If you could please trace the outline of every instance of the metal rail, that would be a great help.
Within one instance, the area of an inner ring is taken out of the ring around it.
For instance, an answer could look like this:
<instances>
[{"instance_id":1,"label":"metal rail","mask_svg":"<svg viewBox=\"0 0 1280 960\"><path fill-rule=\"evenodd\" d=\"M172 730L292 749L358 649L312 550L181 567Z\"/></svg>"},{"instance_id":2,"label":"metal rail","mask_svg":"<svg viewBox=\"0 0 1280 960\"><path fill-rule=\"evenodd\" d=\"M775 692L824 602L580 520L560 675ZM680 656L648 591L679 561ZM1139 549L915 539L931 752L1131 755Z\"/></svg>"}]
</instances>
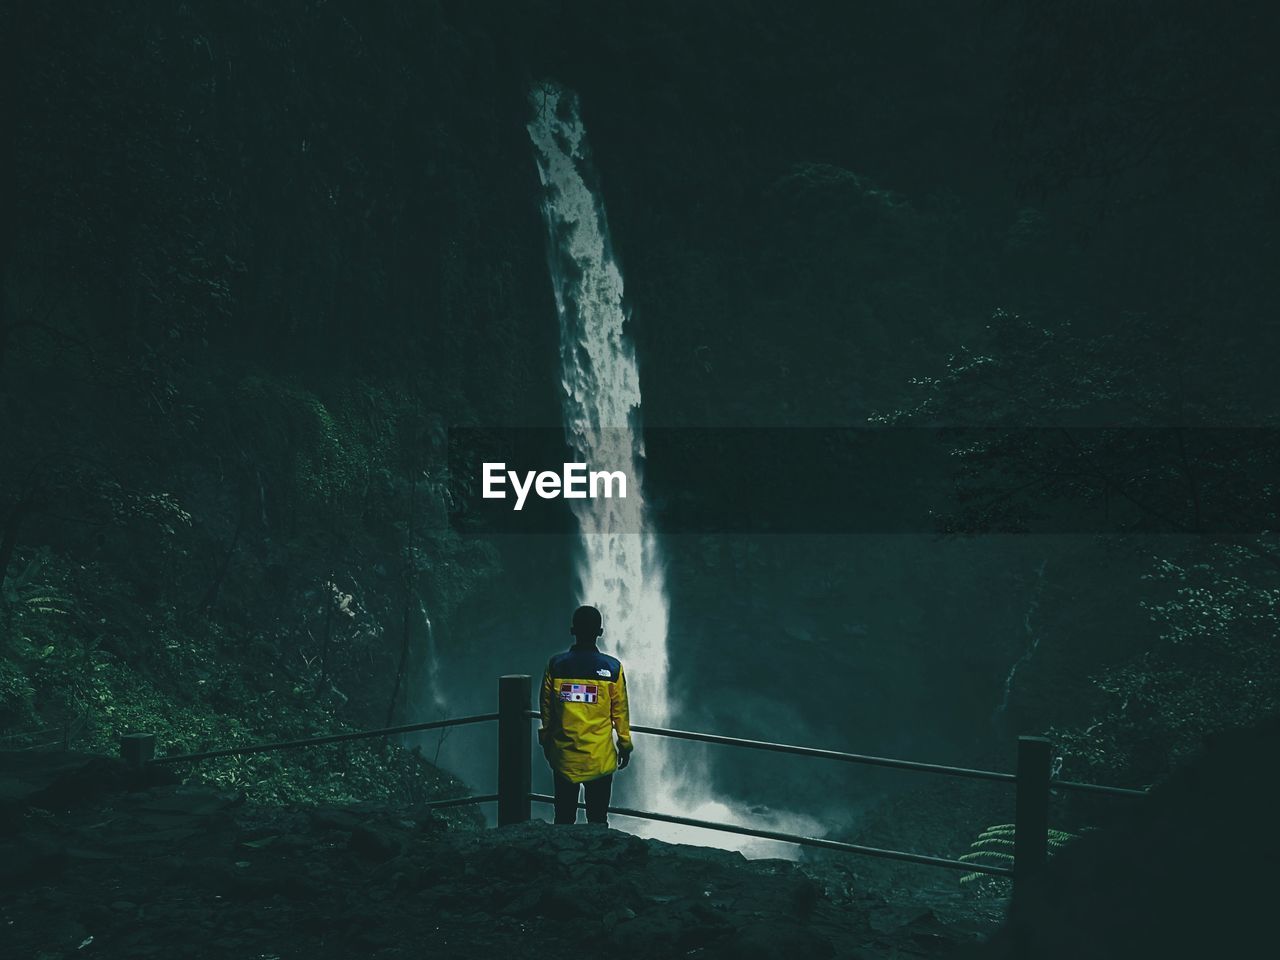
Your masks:
<instances>
[{"instance_id":1,"label":"metal rail","mask_svg":"<svg viewBox=\"0 0 1280 960\"><path fill-rule=\"evenodd\" d=\"M869 765L990 781L1017 783L1016 774L859 754L689 731L639 725L631 725L630 731L687 740L735 746ZM1050 786L1064 790L1088 792L1127 797L1146 797L1146 790L1051 779ZM528 710L527 715L533 719L540 719L539 711Z\"/></svg>"},{"instance_id":2,"label":"metal rail","mask_svg":"<svg viewBox=\"0 0 1280 960\"><path fill-rule=\"evenodd\" d=\"M151 758L148 762L154 764L165 764L203 760L220 757L289 749L432 729L496 720L498 713L492 713L459 718L410 724L392 727L320 736L295 740L254 744L187 754L171 755Z\"/></svg>"},{"instance_id":3,"label":"metal rail","mask_svg":"<svg viewBox=\"0 0 1280 960\"><path fill-rule=\"evenodd\" d=\"M963 778L1015 784L1016 788L1014 868L880 848L611 805L608 811L620 815L898 861L1023 880L1039 872L1047 861L1049 797L1051 788L1123 797L1145 797L1148 791L1052 779L1050 773L1052 746L1045 737L1019 737L1017 773L1009 773L898 759L635 724L630 729L636 733ZM255 744L154 758L155 736L149 733L127 734L121 738L121 755L135 770L151 764L167 764L311 746L498 720L498 789L496 793L429 801L428 808L446 808L497 801L497 821L500 826L530 820L530 802L555 803L552 797L531 792L531 720L541 717L538 711L530 710L531 678L526 675L506 675L499 679L498 712L277 742Z\"/></svg>"},{"instance_id":4,"label":"metal rail","mask_svg":"<svg viewBox=\"0 0 1280 960\"><path fill-rule=\"evenodd\" d=\"M802 845L835 850L880 858L928 865L969 872L1011 877L1013 869L933 856L885 849L850 843L714 822L679 816L610 805L607 810L611 813L642 819L659 821ZM554 797L531 792L530 800L546 803L554 803ZM584 808L585 804L580 802L577 807Z\"/></svg>"},{"instance_id":5,"label":"metal rail","mask_svg":"<svg viewBox=\"0 0 1280 960\"><path fill-rule=\"evenodd\" d=\"M1144 789L1125 788L1113 786L1061 780L1054 779L1050 781L1051 787L1069 791L1089 792L1124 797L1148 797L1148 791Z\"/></svg>"},{"instance_id":6,"label":"metal rail","mask_svg":"<svg viewBox=\"0 0 1280 960\"><path fill-rule=\"evenodd\" d=\"M946 775L956 777L1003 782L1016 782L1015 774L859 754L809 747L664 728L634 725L630 729L635 732L680 739L741 747L846 762Z\"/></svg>"},{"instance_id":7,"label":"metal rail","mask_svg":"<svg viewBox=\"0 0 1280 960\"><path fill-rule=\"evenodd\" d=\"M453 807L498 801L498 794L494 794L480 795L425 802L424 806L434 809Z\"/></svg>"}]
</instances>

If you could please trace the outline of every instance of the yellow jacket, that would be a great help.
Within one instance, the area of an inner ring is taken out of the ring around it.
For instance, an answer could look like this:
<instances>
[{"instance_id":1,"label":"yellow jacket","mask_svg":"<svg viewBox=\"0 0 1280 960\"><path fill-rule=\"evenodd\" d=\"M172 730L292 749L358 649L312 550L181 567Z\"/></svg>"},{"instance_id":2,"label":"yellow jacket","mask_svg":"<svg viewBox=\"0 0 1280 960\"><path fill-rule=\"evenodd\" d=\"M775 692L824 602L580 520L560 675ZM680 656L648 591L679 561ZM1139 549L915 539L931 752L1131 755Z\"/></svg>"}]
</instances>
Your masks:
<instances>
[{"instance_id":1,"label":"yellow jacket","mask_svg":"<svg viewBox=\"0 0 1280 960\"><path fill-rule=\"evenodd\" d=\"M632 751L625 680L621 663L591 646L578 645L551 658L545 671L540 694L541 727L538 737L551 767L572 782L583 782L609 775L617 769L618 752ZM618 736L615 748L614 731Z\"/></svg>"}]
</instances>

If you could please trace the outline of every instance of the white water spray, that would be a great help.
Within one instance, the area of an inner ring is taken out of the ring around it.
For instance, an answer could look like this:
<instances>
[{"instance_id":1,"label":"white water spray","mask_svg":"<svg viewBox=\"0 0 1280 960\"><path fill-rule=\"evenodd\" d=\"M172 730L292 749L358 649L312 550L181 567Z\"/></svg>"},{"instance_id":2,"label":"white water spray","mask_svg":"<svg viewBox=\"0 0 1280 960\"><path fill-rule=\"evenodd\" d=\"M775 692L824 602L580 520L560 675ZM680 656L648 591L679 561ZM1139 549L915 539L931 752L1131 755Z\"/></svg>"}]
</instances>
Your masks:
<instances>
[{"instance_id":1,"label":"white water spray","mask_svg":"<svg viewBox=\"0 0 1280 960\"><path fill-rule=\"evenodd\" d=\"M1044 576L1047 560L1042 560L1037 568L1035 584L1024 613L1023 624L1028 643L1026 649L1012 664L1005 679L1001 701L995 710L994 719L1000 720L1007 711L1013 692L1017 671L1031 661L1038 649L1041 639L1041 632L1035 628L1033 621L1039 607L1045 586Z\"/></svg>"},{"instance_id":2,"label":"white water spray","mask_svg":"<svg viewBox=\"0 0 1280 960\"><path fill-rule=\"evenodd\" d=\"M576 572L582 601L599 607L605 619L603 646L617 654L625 665L632 715L653 726L669 722L667 638L668 603L656 540L645 519L645 498L639 468L643 453L636 417L641 401L638 368L631 343L624 335L623 279L611 255L604 216L586 179L589 174L583 128L573 96L548 84L534 92L535 118L529 125L544 189L544 215L550 235L549 263L560 323L562 400L566 437L576 456L594 468L623 469L631 480L627 498L571 501L581 529L581 552ZM670 807L676 785L667 751L647 743L627 781L632 798Z\"/></svg>"},{"instance_id":3,"label":"white water spray","mask_svg":"<svg viewBox=\"0 0 1280 960\"><path fill-rule=\"evenodd\" d=\"M427 692L432 710L442 718L448 717L448 704L444 694L440 674L440 663L438 650L435 640L433 624L424 601L419 597L418 602L419 612L424 626L426 645L427 677Z\"/></svg>"},{"instance_id":4,"label":"white water spray","mask_svg":"<svg viewBox=\"0 0 1280 960\"><path fill-rule=\"evenodd\" d=\"M641 470L644 452L638 416L641 403L639 372L633 347L624 330L623 278L613 258L604 211L591 184L593 176L576 96L554 84L541 84L530 93L535 116L528 125L544 191L543 212L549 235L549 266L560 323L562 404L567 442L589 469L624 470L631 481L626 499L571 501L579 523L581 551L576 571L581 601L599 607L604 617L603 647L624 662L633 722L653 726L669 726L668 602L658 541L647 518ZM780 826L776 817L745 817L710 796L705 765L678 761L675 750L683 747L687 758L699 757L691 744L641 736L633 765L615 781L615 803L711 821L743 823L749 818L762 828L815 830L813 822ZM793 847L716 831L641 821L635 832L670 840L722 847L769 856L794 856Z\"/></svg>"}]
</instances>

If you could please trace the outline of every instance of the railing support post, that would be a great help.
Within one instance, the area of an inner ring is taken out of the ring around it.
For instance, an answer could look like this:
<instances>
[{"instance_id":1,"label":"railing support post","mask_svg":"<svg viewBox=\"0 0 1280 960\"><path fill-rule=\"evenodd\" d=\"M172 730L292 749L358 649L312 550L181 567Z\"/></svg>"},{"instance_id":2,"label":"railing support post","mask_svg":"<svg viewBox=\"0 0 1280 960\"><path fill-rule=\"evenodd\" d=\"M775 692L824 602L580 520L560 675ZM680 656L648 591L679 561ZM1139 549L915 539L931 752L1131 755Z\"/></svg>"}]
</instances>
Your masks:
<instances>
[{"instance_id":1,"label":"railing support post","mask_svg":"<svg viewBox=\"0 0 1280 960\"><path fill-rule=\"evenodd\" d=\"M497 783L498 799L497 822L499 826L528 821L531 813L531 722L527 714L531 700L531 679L529 675L504 675L499 678L498 705L498 760Z\"/></svg>"},{"instance_id":2,"label":"railing support post","mask_svg":"<svg viewBox=\"0 0 1280 960\"><path fill-rule=\"evenodd\" d=\"M1014 899L1018 897L1020 888L1025 889L1024 882L1042 869L1048 859L1048 821L1052 755L1051 741L1043 737L1021 736L1018 740L1016 779L1014 857Z\"/></svg>"},{"instance_id":3,"label":"railing support post","mask_svg":"<svg viewBox=\"0 0 1280 960\"><path fill-rule=\"evenodd\" d=\"M154 734L148 733L132 733L122 735L119 742L121 759L133 770L139 771L150 761L154 758L156 738Z\"/></svg>"}]
</instances>

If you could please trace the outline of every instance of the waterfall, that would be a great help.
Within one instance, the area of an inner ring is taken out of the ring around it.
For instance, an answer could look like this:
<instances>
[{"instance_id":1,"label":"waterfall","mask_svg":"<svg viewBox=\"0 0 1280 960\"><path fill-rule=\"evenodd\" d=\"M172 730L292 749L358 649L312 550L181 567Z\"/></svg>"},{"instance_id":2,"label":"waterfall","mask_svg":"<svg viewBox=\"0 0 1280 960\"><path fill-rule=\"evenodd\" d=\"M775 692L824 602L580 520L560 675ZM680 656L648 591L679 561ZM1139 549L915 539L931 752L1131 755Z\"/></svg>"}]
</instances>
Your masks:
<instances>
[{"instance_id":1,"label":"waterfall","mask_svg":"<svg viewBox=\"0 0 1280 960\"><path fill-rule=\"evenodd\" d=\"M1023 629L1028 641L1024 651L1012 664L1006 676L1001 700L994 713L993 719L998 723L1006 713L1013 693L1017 672L1032 660L1040 645L1041 633L1035 627L1033 621L1040 604L1044 589L1044 577L1047 559L1041 561L1036 571L1036 579L1023 616Z\"/></svg>"},{"instance_id":2,"label":"waterfall","mask_svg":"<svg viewBox=\"0 0 1280 960\"><path fill-rule=\"evenodd\" d=\"M424 626L426 644L427 692L432 709L441 718L448 718L448 704L444 695L440 675L440 662L434 634L433 624L424 601L419 596L418 601L419 613Z\"/></svg>"},{"instance_id":3,"label":"waterfall","mask_svg":"<svg viewBox=\"0 0 1280 960\"><path fill-rule=\"evenodd\" d=\"M626 333L622 275L613 257L604 210L594 187L594 176L576 95L552 83L536 85L529 98L535 115L528 125L544 193L542 209L549 236L548 259L560 327L562 405L566 438L576 457L591 469L624 470L630 479L626 499L570 500L579 525L579 553L576 571L580 601L600 608L605 622L601 648L623 661L633 723L668 727L673 711L669 697L668 602L660 546L646 512L642 476L644 451L639 419L641 396L637 358ZM641 736L632 766L615 780L615 803L656 812L675 813L711 821L745 822L737 812L712 797L705 764L693 744ZM645 835L779 856L793 855L793 848L725 833L642 821L633 829ZM757 813L751 818L759 825L780 829L777 818ZM802 824L812 834L816 824Z\"/></svg>"},{"instance_id":4,"label":"waterfall","mask_svg":"<svg viewBox=\"0 0 1280 960\"><path fill-rule=\"evenodd\" d=\"M581 600L602 610L605 632L600 645L623 661L632 715L659 727L669 722L667 635L668 605L659 547L647 520L640 466L644 451L637 417L641 402L638 367L633 347L624 333L623 278L612 256L603 209L588 182L591 171L575 97L557 87L543 84L532 95L535 116L529 126L544 191L543 211L550 237L548 258L560 325L562 402L566 439L578 458L595 469L624 470L630 481L626 498L571 501L580 526L580 549L576 572ZM677 784L666 746L648 741L629 775L616 781L629 802L672 807Z\"/></svg>"},{"instance_id":5,"label":"waterfall","mask_svg":"<svg viewBox=\"0 0 1280 960\"><path fill-rule=\"evenodd\" d=\"M446 719L452 714L441 676L441 664L431 616L424 600L418 595L417 605L425 640L425 685L416 706L427 709L426 716L432 719ZM445 727L429 735L425 731L409 734L409 741L421 748L425 757L438 766L440 762L440 756L451 731L456 728Z\"/></svg>"}]
</instances>

